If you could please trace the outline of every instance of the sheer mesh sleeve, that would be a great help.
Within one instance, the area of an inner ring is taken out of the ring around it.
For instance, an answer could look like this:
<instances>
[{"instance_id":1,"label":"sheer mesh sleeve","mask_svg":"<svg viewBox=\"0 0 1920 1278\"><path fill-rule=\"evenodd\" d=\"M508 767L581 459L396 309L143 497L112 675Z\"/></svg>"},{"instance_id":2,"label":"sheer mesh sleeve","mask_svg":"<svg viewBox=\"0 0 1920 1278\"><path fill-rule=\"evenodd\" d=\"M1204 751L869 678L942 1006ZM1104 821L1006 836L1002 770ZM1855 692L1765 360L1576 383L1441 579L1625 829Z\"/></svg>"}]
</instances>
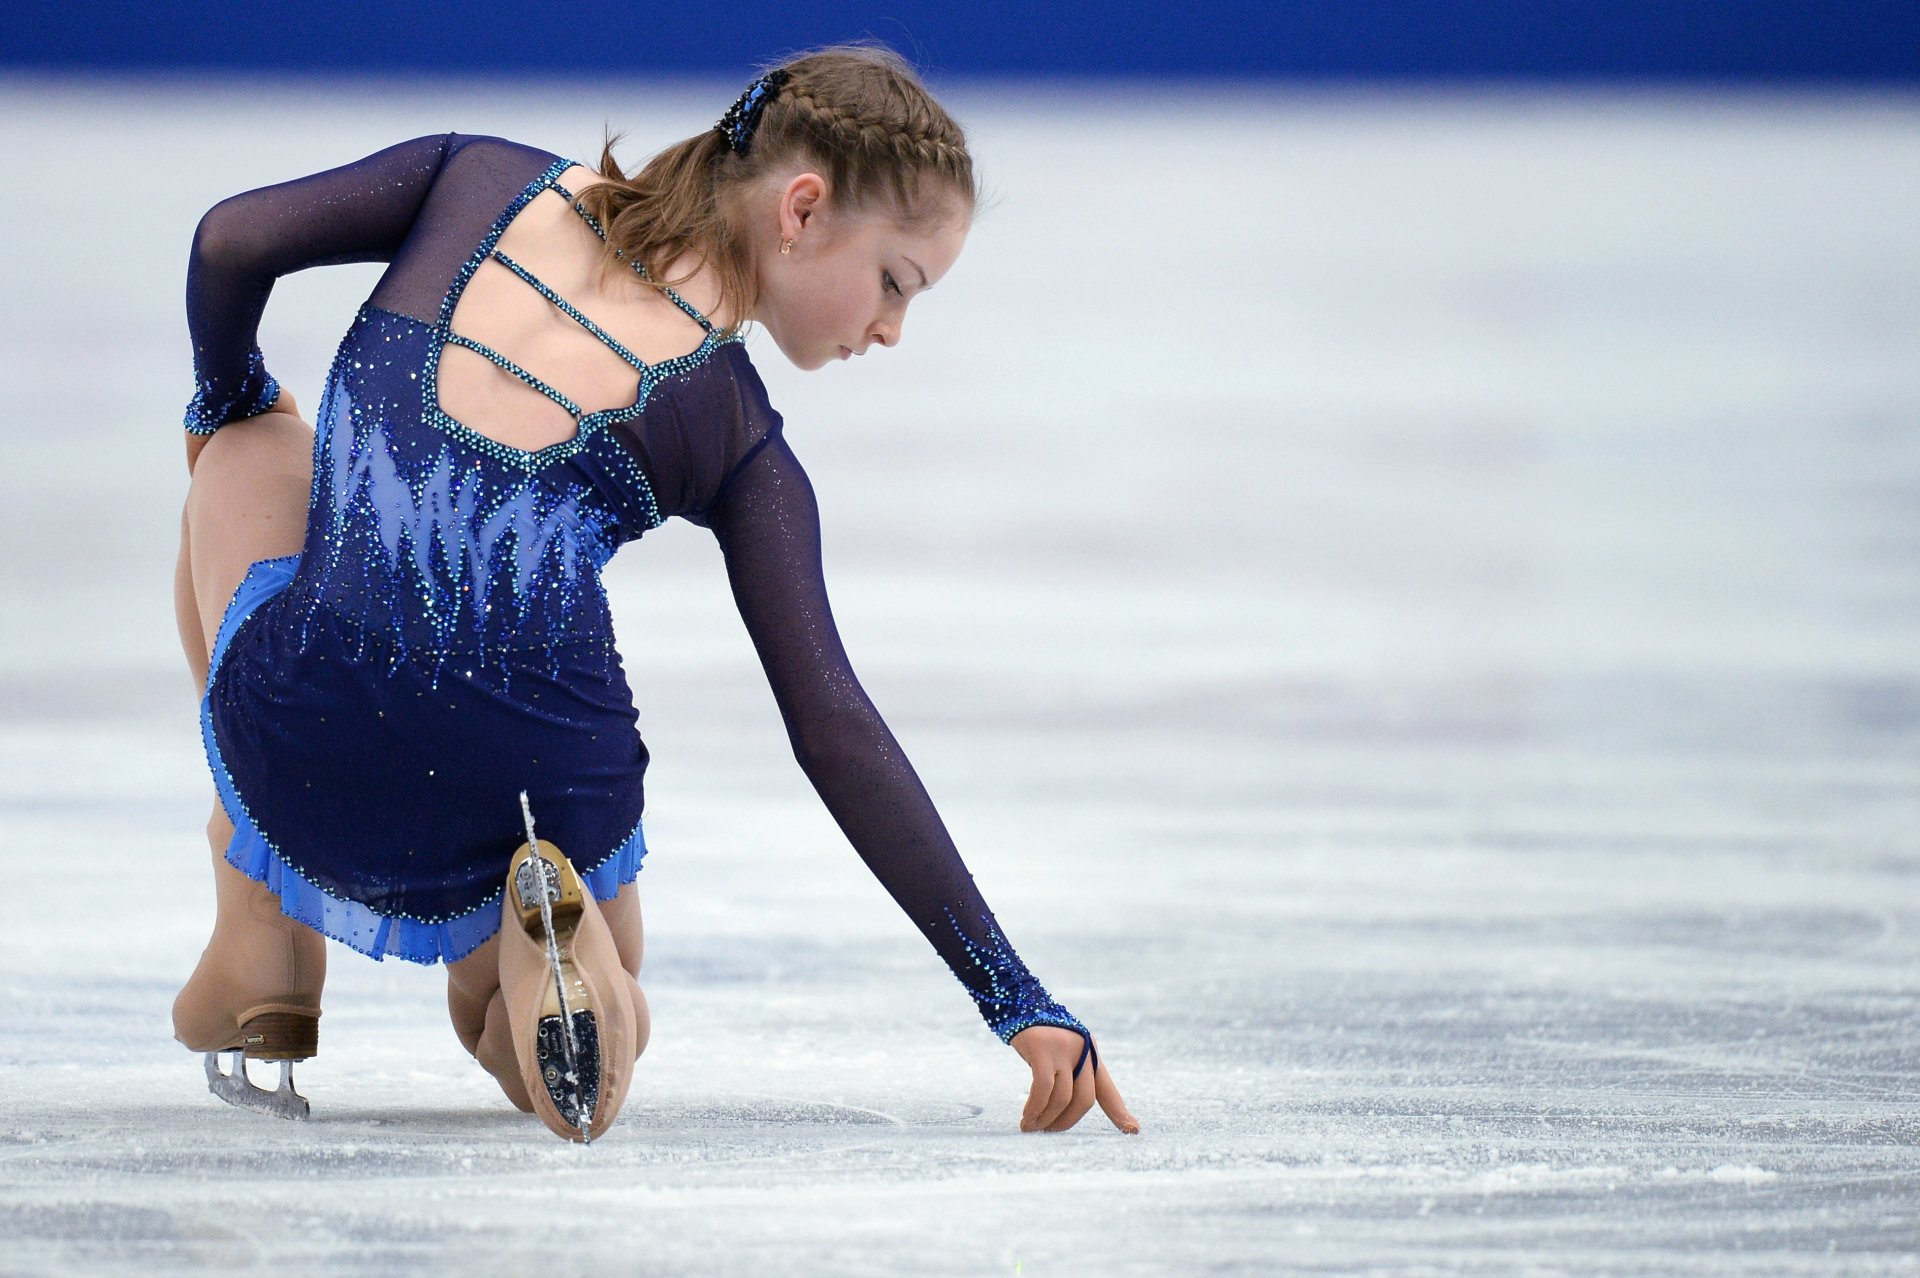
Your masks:
<instances>
[{"instance_id":1,"label":"sheer mesh sleeve","mask_svg":"<svg viewBox=\"0 0 1920 1278\"><path fill-rule=\"evenodd\" d=\"M851 669L832 618L823 582L818 509L809 480L786 443L777 418L734 471L707 516L724 555L733 594L787 726L797 760L859 856L933 946L970 994L987 1024L1004 1042L1031 1025L1048 1024L1088 1032L1026 969L990 912L916 773Z\"/></svg>"},{"instance_id":2,"label":"sheer mesh sleeve","mask_svg":"<svg viewBox=\"0 0 1920 1278\"><path fill-rule=\"evenodd\" d=\"M278 395L279 385L266 369L256 340L259 321L276 278L310 267L362 261L389 261L404 241L448 153L454 134L416 138L329 171L229 197L205 213L196 230L187 273L186 302L197 388L184 417L187 431L207 435L228 422L264 411Z\"/></svg>"}]
</instances>

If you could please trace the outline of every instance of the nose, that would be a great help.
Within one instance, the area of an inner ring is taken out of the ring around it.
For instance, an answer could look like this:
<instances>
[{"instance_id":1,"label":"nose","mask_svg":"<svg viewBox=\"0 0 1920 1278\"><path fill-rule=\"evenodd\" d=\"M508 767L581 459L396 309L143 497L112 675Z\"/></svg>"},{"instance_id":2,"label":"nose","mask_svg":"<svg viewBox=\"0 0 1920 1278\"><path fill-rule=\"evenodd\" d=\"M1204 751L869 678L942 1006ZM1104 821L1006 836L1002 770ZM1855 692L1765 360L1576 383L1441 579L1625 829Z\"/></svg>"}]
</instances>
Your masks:
<instances>
[{"instance_id":1,"label":"nose","mask_svg":"<svg viewBox=\"0 0 1920 1278\"><path fill-rule=\"evenodd\" d=\"M900 325L878 324L870 331L870 344L877 344L888 347L896 346L900 337Z\"/></svg>"}]
</instances>

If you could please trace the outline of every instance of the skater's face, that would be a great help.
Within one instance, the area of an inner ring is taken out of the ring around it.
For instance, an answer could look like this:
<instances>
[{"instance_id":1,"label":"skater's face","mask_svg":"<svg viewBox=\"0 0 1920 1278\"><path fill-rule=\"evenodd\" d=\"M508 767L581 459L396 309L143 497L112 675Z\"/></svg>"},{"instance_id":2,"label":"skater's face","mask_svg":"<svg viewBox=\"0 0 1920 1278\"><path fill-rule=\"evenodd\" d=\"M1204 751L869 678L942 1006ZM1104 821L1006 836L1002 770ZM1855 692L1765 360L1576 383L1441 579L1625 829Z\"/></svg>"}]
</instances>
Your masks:
<instances>
[{"instance_id":1,"label":"skater's face","mask_svg":"<svg viewBox=\"0 0 1920 1278\"><path fill-rule=\"evenodd\" d=\"M892 346L899 342L909 302L941 280L959 256L970 227L963 209L944 203L929 223L909 230L885 214L852 213L834 205L821 176L808 171L793 177L779 192L770 217L759 218L753 247L760 292L751 317L763 325L793 365L806 371L864 353L873 345ZM789 253L780 253L781 242L793 240Z\"/></svg>"}]
</instances>

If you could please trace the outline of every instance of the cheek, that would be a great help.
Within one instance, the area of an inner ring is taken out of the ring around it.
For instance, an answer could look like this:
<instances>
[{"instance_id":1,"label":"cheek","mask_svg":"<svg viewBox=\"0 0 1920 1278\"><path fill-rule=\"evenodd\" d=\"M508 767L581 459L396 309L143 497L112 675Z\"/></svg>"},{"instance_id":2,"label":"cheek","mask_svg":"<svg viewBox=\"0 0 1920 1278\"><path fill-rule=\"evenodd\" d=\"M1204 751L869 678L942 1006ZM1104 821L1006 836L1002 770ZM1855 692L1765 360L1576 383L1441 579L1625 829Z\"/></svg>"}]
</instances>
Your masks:
<instances>
[{"instance_id":1,"label":"cheek","mask_svg":"<svg viewBox=\"0 0 1920 1278\"><path fill-rule=\"evenodd\" d=\"M843 278L833 284L824 287L821 297L821 312L837 329L860 324L861 300L857 289L849 285Z\"/></svg>"}]
</instances>

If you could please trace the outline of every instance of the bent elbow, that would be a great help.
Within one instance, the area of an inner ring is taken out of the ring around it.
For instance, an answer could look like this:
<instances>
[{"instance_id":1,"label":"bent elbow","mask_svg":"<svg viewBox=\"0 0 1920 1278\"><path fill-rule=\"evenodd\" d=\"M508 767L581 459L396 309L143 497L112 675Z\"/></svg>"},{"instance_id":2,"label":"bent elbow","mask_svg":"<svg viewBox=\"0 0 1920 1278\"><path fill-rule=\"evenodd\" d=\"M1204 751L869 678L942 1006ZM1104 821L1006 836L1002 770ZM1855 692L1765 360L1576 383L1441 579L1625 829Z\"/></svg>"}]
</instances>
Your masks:
<instances>
[{"instance_id":1,"label":"bent elbow","mask_svg":"<svg viewBox=\"0 0 1920 1278\"><path fill-rule=\"evenodd\" d=\"M236 196L222 201L207 211L197 225L193 241L192 252L195 259L204 264L224 271L243 267L253 250L254 230L252 217L248 214L243 198Z\"/></svg>"}]
</instances>

